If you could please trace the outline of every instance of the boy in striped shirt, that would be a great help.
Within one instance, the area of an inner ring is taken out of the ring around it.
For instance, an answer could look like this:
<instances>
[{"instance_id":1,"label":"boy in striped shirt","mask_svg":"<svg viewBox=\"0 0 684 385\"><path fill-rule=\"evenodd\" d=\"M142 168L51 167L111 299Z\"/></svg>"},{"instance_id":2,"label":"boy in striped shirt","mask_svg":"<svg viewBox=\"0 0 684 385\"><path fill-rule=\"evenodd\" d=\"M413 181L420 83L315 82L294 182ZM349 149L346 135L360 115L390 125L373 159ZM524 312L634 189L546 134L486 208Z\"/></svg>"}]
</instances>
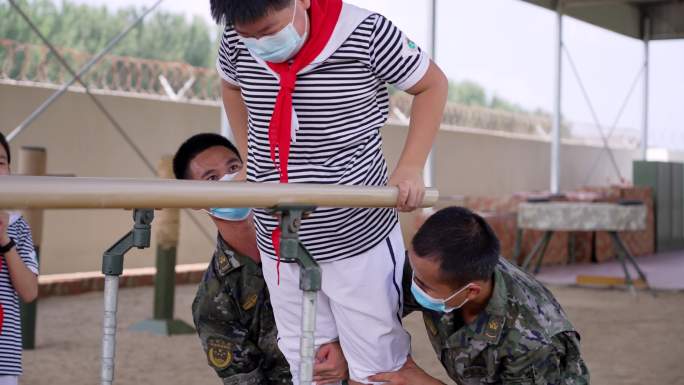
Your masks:
<instances>
[{"instance_id":1,"label":"boy in striped shirt","mask_svg":"<svg viewBox=\"0 0 684 385\"><path fill-rule=\"evenodd\" d=\"M29 225L18 213L0 210L0 385L16 385L22 372L21 360L22 356L22 338L19 299L27 303L36 299L38 292L38 265ZM10 164L11 158L9 146L4 136L0 132L0 177L10 175Z\"/></svg>"},{"instance_id":2,"label":"boy in striped shirt","mask_svg":"<svg viewBox=\"0 0 684 385\"><path fill-rule=\"evenodd\" d=\"M217 69L222 78L223 100L238 148L247 163L246 180L259 183L307 183L399 187L397 209L411 212L423 200L424 188L421 172L439 126L446 98L447 82L442 72L419 47L383 16L336 0L210 0L215 21L226 24L218 54ZM321 266L323 281L318 300L315 342L317 346L339 339L349 365L350 377L355 382L368 382L368 377L380 372L397 370L404 364L410 349L410 338L401 325L401 280L405 251L396 209L320 208L301 222L300 239ZM264 275L268 285L278 330L279 346L290 364L294 384L299 382L299 339L301 319L301 293L298 286L299 267L281 262L272 242L278 236L275 219L265 210L255 209L254 216ZM397 167L390 176L382 151L380 128L386 123L389 107L388 84L414 95L409 133Z\"/></svg>"}]
</instances>

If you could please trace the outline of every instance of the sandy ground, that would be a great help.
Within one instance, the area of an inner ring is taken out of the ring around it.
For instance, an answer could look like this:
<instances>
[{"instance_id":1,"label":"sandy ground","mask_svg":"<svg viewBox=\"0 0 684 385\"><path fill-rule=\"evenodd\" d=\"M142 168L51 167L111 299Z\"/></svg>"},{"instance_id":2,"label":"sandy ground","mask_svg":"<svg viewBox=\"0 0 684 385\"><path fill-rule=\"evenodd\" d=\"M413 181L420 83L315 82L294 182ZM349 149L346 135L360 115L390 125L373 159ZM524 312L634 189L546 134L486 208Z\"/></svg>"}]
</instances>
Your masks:
<instances>
[{"instance_id":1,"label":"sandy ground","mask_svg":"<svg viewBox=\"0 0 684 385\"><path fill-rule=\"evenodd\" d=\"M583 337L583 353L590 369L593 384L608 385L654 384L684 385L684 293L660 293L655 297L641 292L636 298L620 290L595 290L575 288L552 288ZM102 292L78 296L48 298L40 302L37 335L37 350L25 352L24 361L25 372L20 384L81 385L99 383L99 369ZM170 385L177 384L220 384L212 370L208 368L196 335L161 337L129 331L129 326L150 316L152 309L152 288L138 288L122 290L120 295L116 377L115 383L119 385L130 384ZM413 336L414 355L418 363L431 373L449 383L430 346L420 316L415 314L406 319L406 325ZM190 308L195 286L178 286L176 296L176 313L179 318L191 323Z\"/></svg>"}]
</instances>

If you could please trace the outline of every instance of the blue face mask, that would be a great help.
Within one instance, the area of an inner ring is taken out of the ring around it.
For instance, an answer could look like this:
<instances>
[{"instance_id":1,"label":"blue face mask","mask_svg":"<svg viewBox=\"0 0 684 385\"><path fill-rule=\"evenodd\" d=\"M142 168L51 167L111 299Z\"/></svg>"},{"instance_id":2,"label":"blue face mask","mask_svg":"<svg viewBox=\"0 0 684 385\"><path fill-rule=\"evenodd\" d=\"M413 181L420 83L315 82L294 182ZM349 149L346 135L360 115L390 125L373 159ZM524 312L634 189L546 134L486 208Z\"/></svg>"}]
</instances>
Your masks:
<instances>
[{"instance_id":1,"label":"blue face mask","mask_svg":"<svg viewBox=\"0 0 684 385\"><path fill-rule=\"evenodd\" d=\"M455 310L459 309L467 303L469 299L467 297L459 306L448 308L445 304L457 295L468 288L470 284L457 291L445 299L437 299L430 296L415 283L415 274L411 285L411 292L418 303L423 307L430 310L443 313L449 313Z\"/></svg>"},{"instance_id":2,"label":"blue face mask","mask_svg":"<svg viewBox=\"0 0 684 385\"><path fill-rule=\"evenodd\" d=\"M305 35L301 37L294 26L294 19L296 14L297 0L295 0L294 12L291 22L280 31L272 35L262 37L258 39L254 38L242 38L243 42L250 52L268 62L277 63L281 63L290 59L296 55L304 44L308 36L309 31L308 22L308 16L306 19Z\"/></svg>"},{"instance_id":3,"label":"blue face mask","mask_svg":"<svg viewBox=\"0 0 684 385\"><path fill-rule=\"evenodd\" d=\"M248 217L251 212L251 208L210 208L207 212L212 216L218 219L229 221L242 221L248 218ZM225 182L226 181L232 181L237 174L225 174L219 181Z\"/></svg>"}]
</instances>

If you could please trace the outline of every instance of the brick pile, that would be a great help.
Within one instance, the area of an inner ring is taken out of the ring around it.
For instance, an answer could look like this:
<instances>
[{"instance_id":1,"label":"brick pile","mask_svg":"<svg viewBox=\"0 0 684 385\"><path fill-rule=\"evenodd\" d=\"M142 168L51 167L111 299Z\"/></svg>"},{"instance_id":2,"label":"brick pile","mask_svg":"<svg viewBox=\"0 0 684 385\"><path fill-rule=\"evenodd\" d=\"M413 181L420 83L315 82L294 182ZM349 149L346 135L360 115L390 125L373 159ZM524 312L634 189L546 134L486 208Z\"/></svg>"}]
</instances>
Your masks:
<instances>
[{"instance_id":1,"label":"brick pile","mask_svg":"<svg viewBox=\"0 0 684 385\"><path fill-rule=\"evenodd\" d=\"M647 187L617 186L595 188L586 188L567 193L561 198L553 198L568 201L601 202L618 202L622 200L640 200L647 206L647 219L646 230L637 232L621 232L620 235L634 256L652 255L655 250L655 230L653 198L651 189ZM544 197L544 193L520 193L509 196L501 197L464 197L461 204L482 215L497 234L501 244L502 255L508 259L513 259L517 230L517 209L519 204L533 198ZM615 259L615 252L612 241L606 232L555 232L547 248L544 258L543 266L568 263L569 257L569 238L574 236L575 263L601 262ZM525 230L523 234L520 256L516 262L521 262L543 235L541 231ZM417 216L413 228L417 229L426 218L425 213Z\"/></svg>"}]
</instances>

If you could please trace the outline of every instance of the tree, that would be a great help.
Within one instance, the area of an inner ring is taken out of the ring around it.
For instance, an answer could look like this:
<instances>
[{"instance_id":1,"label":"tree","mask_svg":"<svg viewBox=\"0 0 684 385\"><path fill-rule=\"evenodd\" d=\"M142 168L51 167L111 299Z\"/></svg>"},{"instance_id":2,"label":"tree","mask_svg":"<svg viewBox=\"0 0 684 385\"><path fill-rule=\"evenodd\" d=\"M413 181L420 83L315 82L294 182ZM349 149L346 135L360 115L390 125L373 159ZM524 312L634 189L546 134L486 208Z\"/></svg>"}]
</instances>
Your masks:
<instances>
[{"instance_id":1,"label":"tree","mask_svg":"<svg viewBox=\"0 0 684 385\"><path fill-rule=\"evenodd\" d=\"M468 105L487 106L487 100L485 89L480 85L474 82L466 80L462 82L449 81L448 92L448 100L454 102Z\"/></svg>"},{"instance_id":2,"label":"tree","mask_svg":"<svg viewBox=\"0 0 684 385\"><path fill-rule=\"evenodd\" d=\"M20 7L25 11L40 30L57 47L74 49L94 54L103 49L108 42L142 14L144 9L140 7L128 7L114 12L103 6L78 5L68 0L64 0L60 6L49 0L16 0ZM195 66L212 67L214 58L216 43L209 32L213 27L197 16L189 20L183 15L157 10L147 17L140 26L121 41L113 51L113 54L168 61L182 61ZM6 2L1 2L0 7L0 38L9 39L25 43L42 44L38 37L12 7Z\"/></svg>"},{"instance_id":3,"label":"tree","mask_svg":"<svg viewBox=\"0 0 684 385\"><path fill-rule=\"evenodd\" d=\"M494 95L489 103L489 107L493 109L498 109L518 113L530 113L519 105L511 102L507 100L496 95Z\"/></svg>"}]
</instances>

